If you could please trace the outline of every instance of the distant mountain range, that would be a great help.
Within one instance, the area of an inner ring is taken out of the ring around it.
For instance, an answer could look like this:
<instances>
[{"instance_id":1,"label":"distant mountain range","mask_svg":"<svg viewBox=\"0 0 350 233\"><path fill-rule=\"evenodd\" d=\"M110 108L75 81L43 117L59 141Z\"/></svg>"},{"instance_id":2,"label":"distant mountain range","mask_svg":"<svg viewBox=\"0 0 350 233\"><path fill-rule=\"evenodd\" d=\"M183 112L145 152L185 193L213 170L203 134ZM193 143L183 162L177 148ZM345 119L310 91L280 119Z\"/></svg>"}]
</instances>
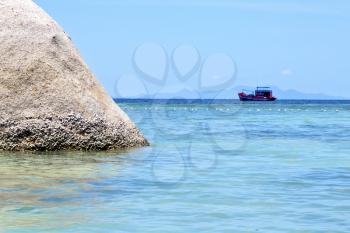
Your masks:
<instances>
[{"instance_id":1,"label":"distant mountain range","mask_svg":"<svg viewBox=\"0 0 350 233\"><path fill-rule=\"evenodd\" d=\"M273 94L279 99L302 99L323 100L342 100L346 99L346 98L339 96L332 96L321 93L304 93L293 89L283 90L275 86L272 86ZM233 91L237 96L237 93L241 91L242 89L255 90L255 87L239 86L238 86L230 90ZM232 92L231 93L232 96Z\"/></svg>"},{"instance_id":2,"label":"distant mountain range","mask_svg":"<svg viewBox=\"0 0 350 233\"><path fill-rule=\"evenodd\" d=\"M128 98L152 99L238 99L238 93L244 90L255 90L255 87L243 86L236 86L236 87L219 92L214 92L206 91L198 92L185 89L178 92L172 93L158 93L155 95L145 95L133 97ZM287 90L283 90L277 87L272 86L273 94L279 99L301 99L324 100L343 100L347 98L336 96L332 96L320 93L306 93L300 92L296 90L291 89Z\"/></svg>"}]
</instances>

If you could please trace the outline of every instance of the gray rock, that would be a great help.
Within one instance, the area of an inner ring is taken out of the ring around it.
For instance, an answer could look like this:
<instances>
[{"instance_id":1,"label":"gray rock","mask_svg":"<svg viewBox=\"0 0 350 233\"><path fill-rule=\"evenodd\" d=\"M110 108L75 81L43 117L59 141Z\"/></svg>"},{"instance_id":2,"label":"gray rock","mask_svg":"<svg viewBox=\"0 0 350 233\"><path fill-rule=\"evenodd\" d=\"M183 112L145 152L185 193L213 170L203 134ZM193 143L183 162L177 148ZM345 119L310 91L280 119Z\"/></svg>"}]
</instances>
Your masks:
<instances>
[{"instance_id":1,"label":"gray rock","mask_svg":"<svg viewBox=\"0 0 350 233\"><path fill-rule=\"evenodd\" d=\"M70 38L56 22L31 0L0 0L0 140L0 150L104 150L144 146L149 144L126 114L118 107L92 74L74 46Z\"/></svg>"}]
</instances>

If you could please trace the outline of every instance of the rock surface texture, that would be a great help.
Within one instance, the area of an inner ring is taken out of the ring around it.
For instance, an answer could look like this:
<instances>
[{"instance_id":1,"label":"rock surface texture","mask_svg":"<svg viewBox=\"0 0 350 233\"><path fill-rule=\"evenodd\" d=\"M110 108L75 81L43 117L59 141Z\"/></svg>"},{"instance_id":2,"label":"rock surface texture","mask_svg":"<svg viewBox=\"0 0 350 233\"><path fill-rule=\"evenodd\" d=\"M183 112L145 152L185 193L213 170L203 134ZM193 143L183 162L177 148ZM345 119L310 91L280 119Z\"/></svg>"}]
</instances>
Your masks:
<instances>
[{"instance_id":1,"label":"rock surface texture","mask_svg":"<svg viewBox=\"0 0 350 233\"><path fill-rule=\"evenodd\" d=\"M56 22L31 0L0 0L0 150L104 150L135 147L148 145L147 141L128 117L115 103L98 82L88 68L75 48L70 38Z\"/></svg>"}]
</instances>

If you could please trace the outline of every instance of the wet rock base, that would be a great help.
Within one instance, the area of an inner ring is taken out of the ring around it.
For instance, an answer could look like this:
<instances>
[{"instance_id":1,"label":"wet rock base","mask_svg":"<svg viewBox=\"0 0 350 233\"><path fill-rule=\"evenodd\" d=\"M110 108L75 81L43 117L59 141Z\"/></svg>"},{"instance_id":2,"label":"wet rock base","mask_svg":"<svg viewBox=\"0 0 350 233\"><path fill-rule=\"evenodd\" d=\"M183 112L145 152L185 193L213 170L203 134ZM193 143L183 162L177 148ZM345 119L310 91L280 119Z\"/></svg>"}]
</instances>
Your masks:
<instances>
[{"instance_id":1,"label":"wet rock base","mask_svg":"<svg viewBox=\"0 0 350 233\"><path fill-rule=\"evenodd\" d=\"M92 151L125 149L134 147L147 146L149 145L148 141L144 138L136 127L130 128L130 126L122 122L113 125L106 120L98 117L91 119L85 119L82 117L74 115L68 115L64 117L60 116L54 117L26 118L19 120L0 120L0 150L11 151L48 151L71 150L77 150Z\"/></svg>"}]
</instances>

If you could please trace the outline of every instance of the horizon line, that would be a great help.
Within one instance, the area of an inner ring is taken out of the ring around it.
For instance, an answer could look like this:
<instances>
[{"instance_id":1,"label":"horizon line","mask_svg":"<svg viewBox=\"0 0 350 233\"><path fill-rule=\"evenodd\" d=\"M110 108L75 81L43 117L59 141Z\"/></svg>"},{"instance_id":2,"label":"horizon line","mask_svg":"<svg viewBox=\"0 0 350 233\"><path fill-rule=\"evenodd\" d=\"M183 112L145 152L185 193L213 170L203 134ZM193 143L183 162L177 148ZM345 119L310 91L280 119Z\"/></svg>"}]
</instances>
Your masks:
<instances>
[{"instance_id":1,"label":"horizon line","mask_svg":"<svg viewBox=\"0 0 350 233\"><path fill-rule=\"evenodd\" d=\"M130 97L112 97L113 100L236 100L240 101L239 100L238 98L222 98L218 99L214 98L142 98L134 97L136 98ZM292 101L350 101L350 97L349 99L290 99L280 98L275 101L283 100Z\"/></svg>"}]
</instances>

